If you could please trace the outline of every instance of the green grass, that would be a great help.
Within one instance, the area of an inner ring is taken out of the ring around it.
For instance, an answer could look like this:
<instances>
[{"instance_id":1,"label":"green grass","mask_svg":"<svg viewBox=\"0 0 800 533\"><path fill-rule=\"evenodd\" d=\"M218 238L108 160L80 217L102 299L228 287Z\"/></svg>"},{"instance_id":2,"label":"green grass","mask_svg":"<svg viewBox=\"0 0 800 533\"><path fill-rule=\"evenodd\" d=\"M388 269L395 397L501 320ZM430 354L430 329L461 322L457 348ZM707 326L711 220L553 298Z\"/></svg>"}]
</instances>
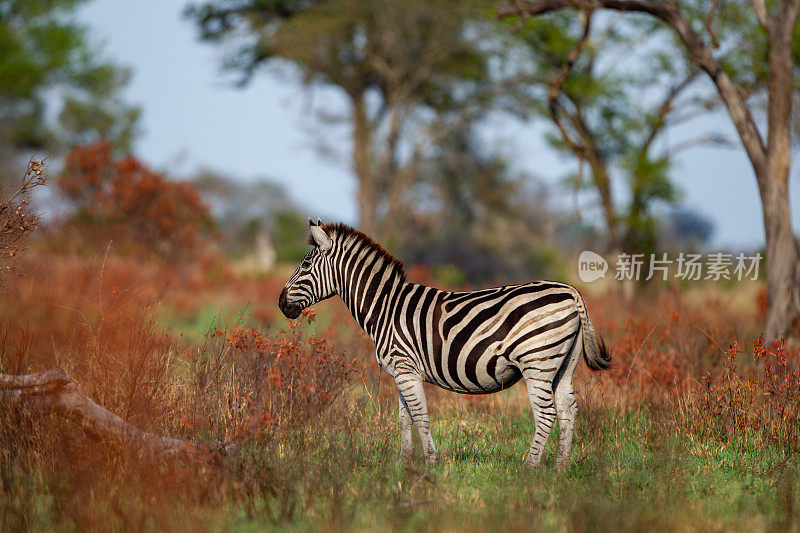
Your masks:
<instances>
[{"instance_id":1,"label":"green grass","mask_svg":"<svg viewBox=\"0 0 800 533\"><path fill-rule=\"evenodd\" d=\"M796 482L800 465L796 457L785 458L780 451L693 439L684 434L669 433L644 409L619 418L610 412L587 413L576 435L571 466L564 471L555 468L555 435L549 440L543 467L532 472L521 465L532 435L532 415L518 409L506 414L475 411L438 412L432 429L440 454L440 464L430 470L423 467L417 440L415 459L410 469L395 465L398 435L389 407L361 416L361 426L325 431L315 439L318 447L305 448L302 461L310 491L298 486L298 507L293 515L276 521L274 516L231 514L228 526L246 531L266 527L308 530L391 528L397 530L496 530L517 529L550 531L577 530L776 530L797 529L800 495ZM288 462L298 458L294 449L283 458Z\"/></svg>"},{"instance_id":2,"label":"green grass","mask_svg":"<svg viewBox=\"0 0 800 533\"><path fill-rule=\"evenodd\" d=\"M407 468L396 464L399 440L394 396L357 385L318 419L269 443L250 444L221 479L199 476L201 481L154 494L148 483L128 474L99 477L89 486L77 479L55 481L51 475L1 468L17 477L1 480L17 502L0 502L0 512L27 514L24 522L0 515L0 527L17 524L38 530L137 529L233 530L238 531L422 530L631 531L643 530L718 531L800 531L800 458L753 441L731 442L694 435L679 414L640 406L626 411L580 405L571 464L565 471L555 468L556 427L550 437L541 469L527 470L522 463L533 435L533 421L522 386L464 406L456 394L434 394L430 399L433 437L440 454L440 465L425 469L416 433L414 462ZM214 325L241 321L249 325L246 310L205 307L195 316L175 319L165 327L198 335ZM323 307L315 323L305 326L305 333L322 332L331 324L331 309ZM211 496L197 495L206 488Z\"/></svg>"},{"instance_id":3,"label":"green grass","mask_svg":"<svg viewBox=\"0 0 800 533\"><path fill-rule=\"evenodd\" d=\"M205 305L195 312L186 315L182 315L169 308L163 309L159 316L159 323L165 331L183 335L187 340L196 344L201 344L209 331L214 328L230 329L236 326L249 327L260 330L267 335L275 335L286 330L288 321L279 318L270 327L266 327L254 319L249 308L236 305ZM331 323L333 316L329 311L321 313L313 322L305 321L303 325L303 335L309 337L323 332ZM338 333L337 338L346 340L352 336L354 330L349 329Z\"/></svg>"},{"instance_id":4,"label":"green grass","mask_svg":"<svg viewBox=\"0 0 800 533\"><path fill-rule=\"evenodd\" d=\"M440 465L425 469L416 435L414 460L408 469L395 463L399 442L394 403L359 393L358 387L347 396L347 407L338 404L310 425L275 439L272 444L254 444L244 450L222 482L212 476L185 488L180 483L154 497L147 482L123 475L95 478L94 486L79 486L80 480L55 482L50 478L17 478L19 496L30 500L0 507L8 512L28 507L28 529L196 529L245 531L416 530L531 530L535 531L602 530L776 531L798 530L800 502L800 462L796 456L787 457L778 449L700 439L677 427L667 415L640 408L623 415L610 410L584 410L579 416L571 464L565 471L555 468L555 430L548 443L542 468L530 471L521 465L533 433L532 416L511 390L507 409L486 409L480 403L460 409L457 402L433 398L433 433L440 455ZM83 508L79 516L71 511L79 500ZM209 489L212 496L198 496L198 491Z\"/></svg>"}]
</instances>

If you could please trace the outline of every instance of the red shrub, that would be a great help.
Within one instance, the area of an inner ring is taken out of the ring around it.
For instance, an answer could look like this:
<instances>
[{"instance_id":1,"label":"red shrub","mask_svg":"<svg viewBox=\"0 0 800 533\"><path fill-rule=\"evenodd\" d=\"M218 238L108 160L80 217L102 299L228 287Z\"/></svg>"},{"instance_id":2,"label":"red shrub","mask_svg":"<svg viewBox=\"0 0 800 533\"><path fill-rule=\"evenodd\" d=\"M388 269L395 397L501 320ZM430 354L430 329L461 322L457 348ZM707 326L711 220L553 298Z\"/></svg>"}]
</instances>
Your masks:
<instances>
[{"instance_id":1,"label":"red shrub","mask_svg":"<svg viewBox=\"0 0 800 533\"><path fill-rule=\"evenodd\" d=\"M760 336L753 344L754 363L740 369L739 356L742 352L736 341L727 349L724 367L720 371L707 373L698 406L699 427L706 432L713 432L724 438L741 438L747 436L755 436L769 444L781 444L796 452L800 446L800 373L795 369L797 364L796 355L787 351L786 342L782 341L767 345Z\"/></svg>"},{"instance_id":2,"label":"red shrub","mask_svg":"<svg viewBox=\"0 0 800 533\"><path fill-rule=\"evenodd\" d=\"M76 220L84 224L89 224L95 231L102 228L101 236L110 239L136 242L153 251L165 256L181 255L197 247L202 232L210 227L212 219L208 209L193 186L186 182L167 180L162 174L152 171L135 157L115 159L109 143L98 142L91 145L75 148L66 156L64 169L57 181L59 188L78 208Z\"/></svg>"},{"instance_id":3,"label":"red shrub","mask_svg":"<svg viewBox=\"0 0 800 533\"><path fill-rule=\"evenodd\" d=\"M269 438L277 431L287 431L303 428L308 420L321 414L357 373L356 361L336 352L329 341L314 336L308 337L303 335L298 321L291 321L289 330L273 336L267 336L252 328L239 326L228 329L214 328L207 335L205 344L188 357L192 369L194 397L187 399L192 406L186 411L191 413L184 423L186 429L208 431L214 439L242 441ZM313 322L313 315L307 314L306 319Z\"/></svg>"},{"instance_id":4,"label":"red shrub","mask_svg":"<svg viewBox=\"0 0 800 533\"><path fill-rule=\"evenodd\" d=\"M708 297L695 305L690 304L685 294L677 289L629 301L613 295L601 300L588 302L595 327L605 338L612 351L613 366L608 372L594 376L601 388L618 387L629 399L662 401L682 397L709 369L718 367L722 361L721 347L743 334L742 330L748 322L718 299Z\"/></svg>"}]
</instances>

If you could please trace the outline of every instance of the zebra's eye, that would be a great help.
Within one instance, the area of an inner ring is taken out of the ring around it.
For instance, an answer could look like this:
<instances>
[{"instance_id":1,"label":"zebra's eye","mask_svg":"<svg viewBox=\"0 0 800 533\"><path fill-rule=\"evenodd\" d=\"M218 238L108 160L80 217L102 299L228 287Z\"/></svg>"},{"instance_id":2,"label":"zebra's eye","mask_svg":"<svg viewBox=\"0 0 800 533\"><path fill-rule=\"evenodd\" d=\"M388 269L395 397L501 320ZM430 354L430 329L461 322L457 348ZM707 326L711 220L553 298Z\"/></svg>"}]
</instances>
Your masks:
<instances>
[{"instance_id":1,"label":"zebra's eye","mask_svg":"<svg viewBox=\"0 0 800 533\"><path fill-rule=\"evenodd\" d=\"M311 260L309 259L303 259L303 261L301 263L301 267L306 268L310 268L311 264Z\"/></svg>"}]
</instances>

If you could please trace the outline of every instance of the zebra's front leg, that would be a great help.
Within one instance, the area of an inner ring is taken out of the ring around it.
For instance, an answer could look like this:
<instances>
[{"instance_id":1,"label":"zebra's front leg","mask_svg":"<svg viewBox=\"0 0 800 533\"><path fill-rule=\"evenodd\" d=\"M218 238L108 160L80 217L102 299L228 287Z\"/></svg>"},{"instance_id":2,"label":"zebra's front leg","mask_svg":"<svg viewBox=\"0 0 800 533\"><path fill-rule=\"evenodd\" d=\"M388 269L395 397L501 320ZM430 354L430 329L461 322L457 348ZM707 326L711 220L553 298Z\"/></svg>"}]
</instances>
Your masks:
<instances>
[{"instance_id":1,"label":"zebra's front leg","mask_svg":"<svg viewBox=\"0 0 800 533\"><path fill-rule=\"evenodd\" d=\"M402 394L398 392L399 405L400 447L398 462L402 464L408 464L412 457L412 450L413 436L412 432L413 424L411 414Z\"/></svg>"},{"instance_id":2,"label":"zebra's front leg","mask_svg":"<svg viewBox=\"0 0 800 533\"><path fill-rule=\"evenodd\" d=\"M554 405L552 391L548 390L552 382L544 378L534 371L522 372L528 390L529 398L535 421L535 433L528 453L524 462L526 466L535 468L540 465L544 449L556 416L556 409Z\"/></svg>"},{"instance_id":3,"label":"zebra's front leg","mask_svg":"<svg viewBox=\"0 0 800 533\"><path fill-rule=\"evenodd\" d=\"M426 400L423 388L423 382L420 377L414 374L398 374L395 378L401 399L401 405L404 403L419 433L423 449L426 464L432 466L438 462L438 454L432 439L430 428L430 420L428 412ZM401 450L403 444L401 439Z\"/></svg>"}]
</instances>

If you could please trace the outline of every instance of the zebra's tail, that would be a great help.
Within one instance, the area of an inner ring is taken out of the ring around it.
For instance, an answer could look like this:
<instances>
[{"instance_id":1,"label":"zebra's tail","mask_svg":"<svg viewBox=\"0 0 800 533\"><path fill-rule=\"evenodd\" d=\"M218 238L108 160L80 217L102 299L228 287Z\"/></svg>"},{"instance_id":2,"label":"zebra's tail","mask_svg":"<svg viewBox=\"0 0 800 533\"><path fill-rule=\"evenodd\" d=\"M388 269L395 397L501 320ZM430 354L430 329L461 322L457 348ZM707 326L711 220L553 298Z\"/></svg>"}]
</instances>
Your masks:
<instances>
[{"instance_id":1,"label":"zebra's tail","mask_svg":"<svg viewBox=\"0 0 800 533\"><path fill-rule=\"evenodd\" d=\"M596 334L591 324L586 306L582 296L576 289L576 301L581 323L583 342L583 355L587 365L591 370L598 371L608 369L612 364L610 351L606 346L602 338Z\"/></svg>"}]
</instances>

